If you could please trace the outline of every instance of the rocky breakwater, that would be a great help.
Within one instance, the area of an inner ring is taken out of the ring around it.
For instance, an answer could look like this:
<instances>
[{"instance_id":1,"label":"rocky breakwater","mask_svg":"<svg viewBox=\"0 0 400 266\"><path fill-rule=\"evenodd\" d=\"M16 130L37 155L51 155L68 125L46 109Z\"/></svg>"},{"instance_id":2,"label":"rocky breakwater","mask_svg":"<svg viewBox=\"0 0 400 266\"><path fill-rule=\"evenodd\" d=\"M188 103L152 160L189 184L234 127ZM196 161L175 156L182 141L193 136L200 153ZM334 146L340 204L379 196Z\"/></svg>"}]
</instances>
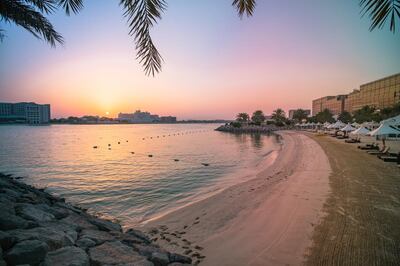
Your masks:
<instances>
[{"instance_id":1,"label":"rocky breakwater","mask_svg":"<svg viewBox=\"0 0 400 266\"><path fill-rule=\"evenodd\" d=\"M102 265L133 265L141 266L188 265L192 263L191 258L167 251L152 242L148 236L139 230L129 229L124 232L119 224L90 215L85 210L67 203L64 199L53 196L41 189L38 189L20 182L8 175L0 174L0 265L37 265L44 266L55 265L60 266L67 265L71 266Z\"/></svg>"}]
</instances>

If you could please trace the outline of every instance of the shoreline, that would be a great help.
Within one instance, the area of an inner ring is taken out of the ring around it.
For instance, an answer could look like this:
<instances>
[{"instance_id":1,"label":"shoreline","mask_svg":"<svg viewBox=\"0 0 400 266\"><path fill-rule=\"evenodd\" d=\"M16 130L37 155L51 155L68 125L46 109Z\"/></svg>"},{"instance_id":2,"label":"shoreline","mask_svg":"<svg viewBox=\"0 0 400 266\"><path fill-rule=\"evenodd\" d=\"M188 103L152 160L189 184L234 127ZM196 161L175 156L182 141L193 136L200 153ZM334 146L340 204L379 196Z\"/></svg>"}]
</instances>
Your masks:
<instances>
[{"instance_id":1,"label":"shoreline","mask_svg":"<svg viewBox=\"0 0 400 266\"><path fill-rule=\"evenodd\" d=\"M322 214L321 210L329 192L329 177L330 169L328 160L321 147L307 136L293 132L279 132L282 137L282 148L273 164L260 171L249 180L233 185L210 197L168 214L143 226L152 236L154 241L162 247L191 256L195 260L202 265L279 265L292 264L297 265L302 263L307 250L311 245L311 236L314 225L319 223Z\"/></svg>"},{"instance_id":2,"label":"shoreline","mask_svg":"<svg viewBox=\"0 0 400 266\"><path fill-rule=\"evenodd\" d=\"M261 160L257 162L254 166L256 169L250 169L235 171L231 173L225 175L217 180L212 186L218 187L210 191L208 186L201 189L194 195L186 199L188 202L182 205L170 208L138 223L131 226L142 227L146 227L146 225L154 221L161 219L169 214L179 210L185 208L202 201L222 192L230 187L246 182L250 180L252 176L270 166L274 163L278 156L282 146L281 139L275 143L276 147L263 155ZM204 195L200 196L198 195L205 193ZM280 135L276 134L278 135L280 139Z\"/></svg>"}]
</instances>

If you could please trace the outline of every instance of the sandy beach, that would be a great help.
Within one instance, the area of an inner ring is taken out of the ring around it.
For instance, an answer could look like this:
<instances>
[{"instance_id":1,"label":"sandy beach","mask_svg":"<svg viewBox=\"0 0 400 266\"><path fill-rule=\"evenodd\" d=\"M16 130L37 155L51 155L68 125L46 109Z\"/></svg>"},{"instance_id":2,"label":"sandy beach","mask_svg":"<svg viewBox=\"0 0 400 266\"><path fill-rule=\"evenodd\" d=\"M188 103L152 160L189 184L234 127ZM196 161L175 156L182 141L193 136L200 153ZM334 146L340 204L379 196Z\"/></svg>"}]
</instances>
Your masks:
<instances>
[{"instance_id":1,"label":"sandy beach","mask_svg":"<svg viewBox=\"0 0 400 266\"><path fill-rule=\"evenodd\" d=\"M182 253L191 256L195 262L204 265L297 265L302 264L308 249L312 244L311 240L314 226L320 223L323 216L323 205L329 194L329 177L331 170L328 159L323 150L314 140L303 134L288 131L280 133L284 139L275 162L261 170L250 180L230 187L213 196L171 213L145 225L145 229L150 232L156 243L169 250Z\"/></svg>"}]
</instances>

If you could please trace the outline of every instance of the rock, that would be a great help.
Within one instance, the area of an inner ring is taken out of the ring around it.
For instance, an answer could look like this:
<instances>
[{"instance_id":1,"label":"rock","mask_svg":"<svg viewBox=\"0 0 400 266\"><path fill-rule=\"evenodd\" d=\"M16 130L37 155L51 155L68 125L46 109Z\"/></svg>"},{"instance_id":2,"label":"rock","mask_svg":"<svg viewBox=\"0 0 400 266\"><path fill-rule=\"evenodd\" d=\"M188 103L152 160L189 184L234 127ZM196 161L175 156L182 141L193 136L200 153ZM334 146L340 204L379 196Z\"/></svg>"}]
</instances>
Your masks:
<instances>
[{"instance_id":1,"label":"rock","mask_svg":"<svg viewBox=\"0 0 400 266\"><path fill-rule=\"evenodd\" d=\"M126 234L121 234L121 235L117 237L121 242L130 246L134 246L136 244L149 244L149 242L145 241L141 238L138 238L137 236L130 234L128 234L124 233Z\"/></svg>"},{"instance_id":2,"label":"rock","mask_svg":"<svg viewBox=\"0 0 400 266\"><path fill-rule=\"evenodd\" d=\"M47 253L47 254L44 261L43 266L51 266L55 265L60 266L89 266L89 258L85 251L77 247L66 247Z\"/></svg>"},{"instance_id":3,"label":"rock","mask_svg":"<svg viewBox=\"0 0 400 266\"><path fill-rule=\"evenodd\" d=\"M56 206L54 207L50 207L49 205L45 204L39 204L35 206L40 209L51 214L57 219L61 219L67 217L70 213L68 209L62 208Z\"/></svg>"},{"instance_id":4,"label":"rock","mask_svg":"<svg viewBox=\"0 0 400 266\"><path fill-rule=\"evenodd\" d=\"M60 201L56 202L53 206L62 208L67 209L76 213L77 214L82 214L83 212L82 210L76 207L71 205L71 204Z\"/></svg>"},{"instance_id":5,"label":"rock","mask_svg":"<svg viewBox=\"0 0 400 266\"><path fill-rule=\"evenodd\" d=\"M39 240L46 243L48 246L50 251L66 246L70 246L74 244L70 237L62 231L50 228L38 227L37 228L29 229L24 230L20 229L9 231L8 233L16 237L18 242L26 240Z\"/></svg>"},{"instance_id":6,"label":"rock","mask_svg":"<svg viewBox=\"0 0 400 266\"><path fill-rule=\"evenodd\" d=\"M0 205L0 210L4 213L15 215L14 205L15 205L14 203L4 198L1 198Z\"/></svg>"},{"instance_id":7,"label":"rock","mask_svg":"<svg viewBox=\"0 0 400 266\"><path fill-rule=\"evenodd\" d=\"M9 230L21 228L27 228L29 224L28 225L28 221L20 217L13 214L7 213L5 212L0 215L0 230Z\"/></svg>"},{"instance_id":8,"label":"rock","mask_svg":"<svg viewBox=\"0 0 400 266\"><path fill-rule=\"evenodd\" d=\"M42 210L34 205L25 203L20 204L16 205L15 209L17 214L23 218L29 220L35 221L36 222L40 222L51 221L55 219L54 215L53 215Z\"/></svg>"},{"instance_id":9,"label":"rock","mask_svg":"<svg viewBox=\"0 0 400 266\"><path fill-rule=\"evenodd\" d=\"M122 232L122 228L121 225L118 224L110 221L104 220L102 220L98 218L93 218L89 220L93 225L97 226L100 230L107 231L115 231Z\"/></svg>"},{"instance_id":10,"label":"rock","mask_svg":"<svg viewBox=\"0 0 400 266\"><path fill-rule=\"evenodd\" d=\"M60 220L62 222L73 226L77 226L79 231L83 229L96 229L97 227L92 224L86 219L80 215L79 215L75 213L72 213L68 216Z\"/></svg>"},{"instance_id":11,"label":"rock","mask_svg":"<svg viewBox=\"0 0 400 266\"><path fill-rule=\"evenodd\" d=\"M37 240L27 240L16 244L10 251L5 254L4 258L7 263L11 265L26 264L37 264L42 261L45 257L48 250L47 244L41 241Z\"/></svg>"},{"instance_id":12,"label":"rock","mask_svg":"<svg viewBox=\"0 0 400 266\"><path fill-rule=\"evenodd\" d=\"M17 241L17 238L13 236L6 232L0 231L0 245L3 250L7 250L13 246Z\"/></svg>"},{"instance_id":13,"label":"rock","mask_svg":"<svg viewBox=\"0 0 400 266\"><path fill-rule=\"evenodd\" d=\"M101 244L106 241L114 240L115 238L110 234L104 231L95 230L91 229L85 229L81 232L80 239L85 238L87 238L93 240L96 244L97 245Z\"/></svg>"},{"instance_id":14,"label":"rock","mask_svg":"<svg viewBox=\"0 0 400 266\"><path fill-rule=\"evenodd\" d=\"M16 190L5 188L0 188L0 193L4 193L10 197L15 198L15 199L19 198L22 194Z\"/></svg>"},{"instance_id":15,"label":"rock","mask_svg":"<svg viewBox=\"0 0 400 266\"><path fill-rule=\"evenodd\" d=\"M135 236L136 237L143 240L143 242L147 243L147 244L151 243L151 241L149 237L144 233L138 230L132 228L127 230L126 234Z\"/></svg>"},{"instance_id":16,"label":"rock","mask_svg":"<svg viewBox=\"0 0 400 266\"><path fill-rule=\"evenodd\" d=\"M101 245L89 249L89 254L91 265L95 266L106 265L125 265L123 264L132 265L150 265L146 258L141 256L131 248L125 245L118 241L111 242L106 242Z\"/></svg>"},{"instance_id":17,"label":"rock","mask_svg":"<svg viewBox=\"0 0 400 266\"><path fill-rule=\"evenodd\" d=\"M78 237L78 232L77 234L78 228L78 227L74 225L73 225L58 221L54 221L50 222L46 222L40 223L40 225L41 227L50 228L57 231L61 231L65 233L66 235L70 237L73 242L75 242L76 241Z\"/></svg>"},{"instance_id":18,"label":"rock","mask_svg":"<svg viewBox=\"0 0 400 266\"><path fill-rule=\"evenodd\" d=\"M1 258L0 259L0 266L7 266L6 262Z\"/></svg>"},{"instance_id":19,"label":"rock","mask_svg":"<svg viewBox=\"0 0 400 266\"><path fill-rule=\"evenodd\" d=\"M170 252L169 257L170 262L175 262L185 264L190 264L192 263L192 259L189 257L185 256L175 253L171 253Z\"/></svg>"},{"instance_id":20,"label":"rock","mask_svg":"<svg viewBox=\"0 0 400 266\"><path fill-rule=\"evenodd\" d=\"M81 248L85 250L89 250L88 249L95 246L96 244L96 242L88 238L82 238L77 241L76 240L76 245Z\"/></svg>"},{"instance_id":21,"label":"rock","mask_svg":"<svg viewBox=\"0 0 400 266\"><path fill-rule=\"evenodd\" d=\"M148 258L149 259L151 259L153 253L160 252L164 252L164 250L161 250L158 246L152 245L134 245L133 247L135 251L139 252L139 254Z\"/></svg>"},{"instance_id":22,"label":"rock","mask_svg":"<svg viewBox=\"0 0 400 266\"><path fill-rule=\"evenodd\" d=\"M168 264L168 266L188 266L193 264L189 264L183 263L176 262Z\"/></svg>"},{"instance_id":23,"label":"rock","mask_svg":"<svg viewBox=\"0 0 400 266\"><path fill-rule=\"evenodd\" d=\"M153 262L155 266L166 266L170 263L168 253L156 252L154 252L149 260Z\"/></svg>"}]
</instances>

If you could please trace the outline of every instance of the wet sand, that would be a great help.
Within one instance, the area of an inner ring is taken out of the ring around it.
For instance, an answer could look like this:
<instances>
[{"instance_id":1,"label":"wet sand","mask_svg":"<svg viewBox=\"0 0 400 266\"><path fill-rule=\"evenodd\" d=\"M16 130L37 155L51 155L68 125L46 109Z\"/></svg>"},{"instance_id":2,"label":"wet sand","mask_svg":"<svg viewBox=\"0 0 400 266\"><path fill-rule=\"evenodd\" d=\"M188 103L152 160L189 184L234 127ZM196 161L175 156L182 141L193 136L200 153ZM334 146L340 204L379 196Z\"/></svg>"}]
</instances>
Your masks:
<instances>
[{"instance_id":1,"label":"wet sand","mask_svg":"<svg viewBox=\"0 0 400 266\"><path fill-rule=\"evenodd\" d=\"M306 261L306 265L400 265L400 170L395 163L386 163L374 156L368 154L364 151L357 149L357 144L348 144L328 136L316 136L310 133L308 135L320 144L328 156L332 171L330 178L331 193L324 207L326 215L321 224L317 226L313 235L313 244Z\"/></svg>"},{"instance_id":2,"label":"wet sand","mask_svg":"<svg viewBox=\"0 0 400 266\"><path fill-rule=\"evenodd\" d=\"M328 159L323 150L314 140L302 134L287 131L280 133L283 137L283 144L274 163L257 173L251 180L232 186L213 196L171 213L149 223L145 227L151 234L156 243L171 251L183 253L193 258L195 263L203 265L298 265L304 263L304 255L308 247L312 245L311 238L315 225L321 222L323 205L329 194L329 175L331 171Z\"/></svg>"}]
</instances>

